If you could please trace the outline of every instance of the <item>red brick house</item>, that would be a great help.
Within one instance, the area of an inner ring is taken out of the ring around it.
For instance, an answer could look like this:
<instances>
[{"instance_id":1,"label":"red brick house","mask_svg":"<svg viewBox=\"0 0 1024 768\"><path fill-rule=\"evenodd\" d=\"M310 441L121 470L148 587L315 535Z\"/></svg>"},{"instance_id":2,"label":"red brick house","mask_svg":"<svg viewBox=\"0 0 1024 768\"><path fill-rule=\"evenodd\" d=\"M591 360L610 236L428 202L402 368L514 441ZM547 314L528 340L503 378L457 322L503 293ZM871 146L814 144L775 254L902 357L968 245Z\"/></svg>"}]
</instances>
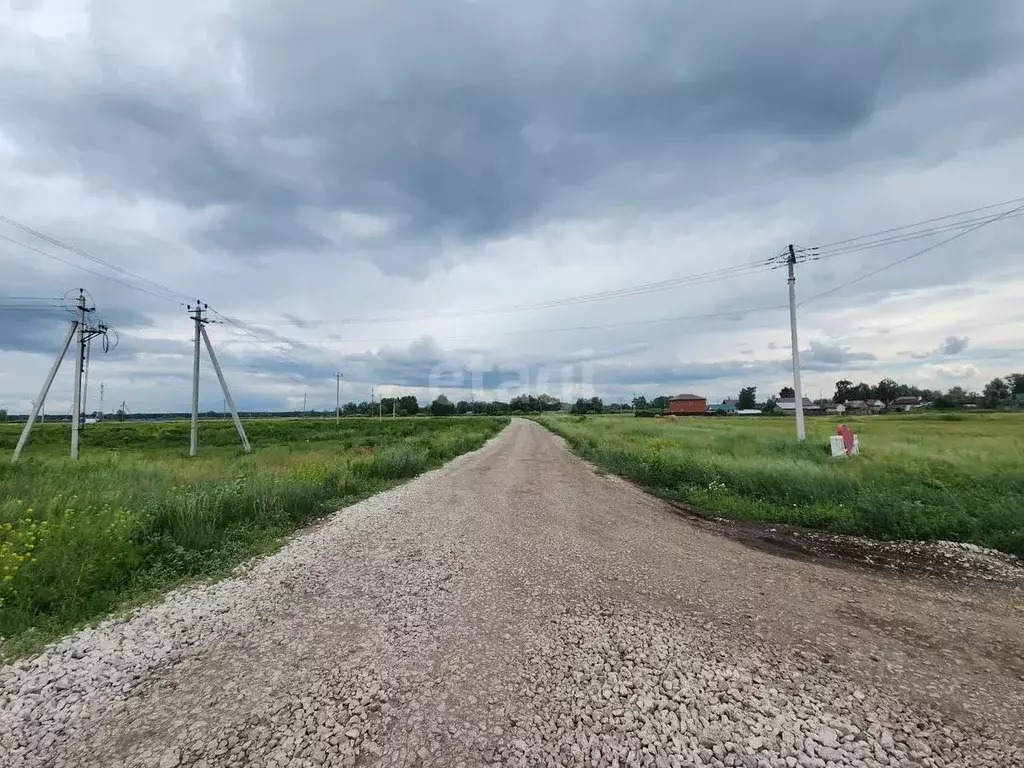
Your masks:
<instances>
[{"instance_id":1,"label":"red brick house","mask_svg":"<svg viewBox=\"0 0 1024 768\"><path fill-rule=\"evenodd\" d=\"M669 410L671 414L704 414L707 408L707 403L706 398L693 394L679 394L669 399Z\"/></svg>"}]
</instances>

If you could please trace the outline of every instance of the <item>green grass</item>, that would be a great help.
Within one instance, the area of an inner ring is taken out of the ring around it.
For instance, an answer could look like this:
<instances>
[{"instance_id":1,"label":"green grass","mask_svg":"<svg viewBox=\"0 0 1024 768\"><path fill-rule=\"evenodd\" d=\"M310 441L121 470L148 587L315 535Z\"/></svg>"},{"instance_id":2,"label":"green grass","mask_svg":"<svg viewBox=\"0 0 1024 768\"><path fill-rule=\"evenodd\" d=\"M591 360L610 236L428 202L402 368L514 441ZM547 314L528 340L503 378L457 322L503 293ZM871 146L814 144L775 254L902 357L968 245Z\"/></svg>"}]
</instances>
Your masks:
<instances>
[{"instance_id":1,"label":"green grass","mask_svg":"<svg viewBox=\"0 0 1024 768\"><path fill-rule=\"evenodd\" d=\"M798 524L836 532L862 534L883 539L944 539L971 542L1024 556L1024 413L985 414L922 414L848 418L844 421L858 434L862 456L832 460L827 453L827 440L838 422L833 419L809 419L805 443L795 441L793 419L764 417L653 419L613 419L598 417L540 416L535 420L567 439L573 449L605 470L634 480L653 493L742 519Z\"/></svg>"},{"instance_id":2,"label":"green grass","mask_svg":"<svg viewBox=\"0 0 1024 768\"><path fill-rule=\"evenodd\" d=\"M339 426L332 420L262 420L246 424L255 452L243 456L231 422L207 421L200 424L200 456L187 458L188 422L87 425L83 432L82 460L73 463L66 458L70 427L68 423L38 425L18 465L8 464L21 425L0 425L0 656L22 655L92 620L155 595L189 579L221 575L248 558L277 549L289 534L327 513L421 473L482 444L508 422L503 418L343 419Z\"/></svg>"}]
</instances>

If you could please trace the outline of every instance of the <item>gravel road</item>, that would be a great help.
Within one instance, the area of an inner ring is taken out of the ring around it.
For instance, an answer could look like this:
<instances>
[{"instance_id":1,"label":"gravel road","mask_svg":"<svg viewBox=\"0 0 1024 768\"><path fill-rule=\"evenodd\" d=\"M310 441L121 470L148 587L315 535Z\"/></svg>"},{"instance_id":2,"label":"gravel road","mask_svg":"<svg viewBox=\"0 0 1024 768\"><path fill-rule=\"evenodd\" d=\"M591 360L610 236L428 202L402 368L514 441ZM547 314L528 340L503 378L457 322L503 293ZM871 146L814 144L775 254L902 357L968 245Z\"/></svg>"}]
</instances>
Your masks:
<instances>
[{"instance_id":1,"label":"gravel road","mask_svg":"<svg viewBox=\"0 0 1024 768\"><path fill-rule=\"evenodd\" d=\"M36 658L0 669L0 762L1 766L368 766L372 765L661 766L1024 766L1024 594L1015 586L946 584L786 559L705 531L623 481L599 474L536 424L517 420L484 448L402 486L344 510L228 581L177 591L161 602L67 639Z\"/></svg>"}]
</instances>

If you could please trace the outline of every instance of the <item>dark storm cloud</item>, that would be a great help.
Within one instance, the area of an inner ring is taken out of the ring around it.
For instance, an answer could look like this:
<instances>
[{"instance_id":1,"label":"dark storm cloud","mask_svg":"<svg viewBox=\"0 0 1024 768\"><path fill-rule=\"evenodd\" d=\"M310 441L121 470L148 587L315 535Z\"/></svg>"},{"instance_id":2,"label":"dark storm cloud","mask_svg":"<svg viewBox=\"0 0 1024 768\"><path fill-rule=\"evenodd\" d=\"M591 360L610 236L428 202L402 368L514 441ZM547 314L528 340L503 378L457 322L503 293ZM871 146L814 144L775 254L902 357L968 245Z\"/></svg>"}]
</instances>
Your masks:
<instances>
[{"instance_id":1,"label":"dark storm cloud","mask_svg":"<svg viewBox=\"0 0 1024 768\"><path fill-rule=\"evenodd\" d=\"M997 66L1013 44L1019 9L1009 0L977 4L955 2L859 3L822 10L818 3L611 3L598 14L580 1L552 5L383 0L377 3L309 2L299 14L289 3L240 4L234 29L251 81L247 90L258 106L210 119L210 110L231 107L223 94L154 70L123 77L100 55L97 77L69 79L44 67L5 78L0 95L10 130L33 149L35 167L79 167L95 185L128 195L138 191L192 207L223 206L224 214L200 241L238 253L324 246L324 236L309 229L307 213L344 209L389 217L396 227L388 236L397 245L440 237L470 240L515 232L565 212L597 214L608 207L665 205L700 199L789 168L860 163L893 151L887 146L857 147L858 157L825 149L868 122L879 107L932 88L947 88ZM430 253L413 247L399 260L386 250L375 257L388 270L417 274ZM663 169L677 174L665 196Z\"/></svg>"}]
</instances>

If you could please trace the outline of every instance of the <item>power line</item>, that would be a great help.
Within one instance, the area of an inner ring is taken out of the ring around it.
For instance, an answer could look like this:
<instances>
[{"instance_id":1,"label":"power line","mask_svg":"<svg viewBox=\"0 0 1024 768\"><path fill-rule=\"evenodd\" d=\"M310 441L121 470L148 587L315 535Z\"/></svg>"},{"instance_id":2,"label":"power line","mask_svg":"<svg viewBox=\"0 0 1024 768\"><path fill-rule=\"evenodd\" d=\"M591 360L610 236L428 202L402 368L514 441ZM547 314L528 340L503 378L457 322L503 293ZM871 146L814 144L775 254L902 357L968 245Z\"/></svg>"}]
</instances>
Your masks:
<instances>
[{"instance_id":1,"label":"power line","mask_svg":"<svg viewBox=\"0 0 1024 768\"><path fill-rule=\"evenodd\" d=\"M936 222L996 208L1024 202L1024 196L1013 199L965 210L932 218L906 225L885 229L855 237L824 244L818 247L825 249L859 240L866 239L907 229L911 229Z\"/></svg>"},{"instance_id":2,"label":"power line","mask_svg":"<svg viewBox=\"0 0 1024 768\"><path fill-rule=\"evenodd\" d=\"M754 273L767 267L772 260L763 260L694 274L627 287L533 303L439 313L423 316L402 316L359 318L342 318L326 321L284 320L276 321L280 324L291 324L303 326L414 322L429 320L479 316L479 315L513 313L530 310L556 308L619 298L637 296L676 288L708 283Z\"/></svg>"},{"instance_id":3,"label":"power line","mask_svg":"<svg viewBox=\"0 0 1024 768\"><path fill-rule=\"evenodd\" d=\"M95 256L79 248L26 225L0 213L0 220L28 234L32 235L49 243L109 269L131 279L172 295L183 297L186 301L190 300L188 296L156 281L150 279Z\"/></svg>"},{"instance_id":4,"label":"power line","mask_svg":"<svg viewBox=\"0 0 1024 768\"><path fill-rule=\"evenodd\" d=\"M182 303L168 297L121 279L112 276L66 259L0 233L1 239L71 267L81 270L126 287L178 305Z\"/></svg>"},{"instance_id":5,"label":"power line","mask_svg":"<svg viewBox=\"0 0 1024 768\"><path fill-rule=\"evenodd\" d=\"M801 302L800 306L836 292L842 289L885 271L938 248L999 220L1010 217L1024 210L1024 204L995 217L988 218L939 242L917 251L895 261L811 297Z\"/></svg>"},{"instance_id":6,"label":"power line","mask_svg":"<svg viewBox=\"0 0 1024 768\"><path fill-rule=\"evenodd\" d=\"M513 331L487 332L485 336L510 336L568 332L586 330L600 330L648 325L689 320L695 320L734 316L742 316L747 314L785 309L787 305L774 305L762 307L744 308L704 314L680 316L614 323L540 329L524 329ZM306 340L306 343L331 344L360 343L375 343L413 341L423 337L405 337L370 339L340 339ZM451 340L479 338L482 334L471 334L469 335L447 336L430 335L430 338Z\"/></svg>"},{"instance_id":7,"label":"power line","mask_svg":"<svg viewBox=\"0 0 1024 768\"><path fill-rule=\"evenodd\" d=\"M854 244L830 250L825 250L819 247L796 249L802 255L797 258L798 263L826 259L848 254L901 243L967 228L979 222L990 223L997 220L1015 218L1024 216L1024 212L1019 211L972 218L958 222L948 223L938 226L909 232L859 244Z\"/></svg>"}]
</instances>

